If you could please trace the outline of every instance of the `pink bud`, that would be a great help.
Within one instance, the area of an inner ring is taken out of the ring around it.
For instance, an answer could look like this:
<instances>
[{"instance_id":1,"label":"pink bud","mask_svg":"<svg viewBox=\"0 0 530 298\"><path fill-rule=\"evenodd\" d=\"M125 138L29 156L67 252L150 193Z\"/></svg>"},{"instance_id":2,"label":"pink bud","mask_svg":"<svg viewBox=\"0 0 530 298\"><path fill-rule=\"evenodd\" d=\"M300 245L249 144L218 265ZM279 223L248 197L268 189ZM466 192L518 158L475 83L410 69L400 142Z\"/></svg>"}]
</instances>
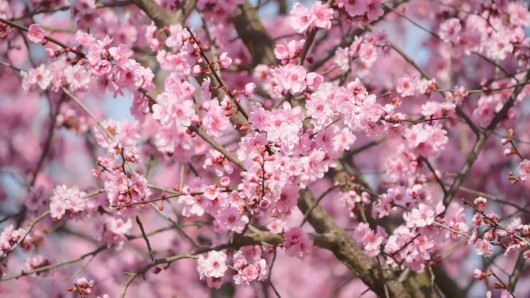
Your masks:
<instances>
[{"instance_id":1,"label":"pink bud","mask_svg":"<svg viewBox=\"0 0 530 298\"><path fill-rule=\"evenodd\" d=\"M203 70L201 66L197 64L192 67L192 73L194 76L198 76L202 74L203 72Z\"/></svg>"},{"instance_id":2,"label":"pink bud","mask_svg":"<svg viewBox=\"0 0 530 298\"><path fill-rule=\"evenodd\" d=\"M314 72L311 72L306 75L306 81L309 88L309 89L313 90L318 89L321 84L323 81L323 76L319 74Z\"/></svg>"},{"instance_id":3,"label":"pink bud","mask_svg":"<svg viewBox=\"0 0 530 298\"><path fill-rule=\"evenodd\" d=\"M252 97L254 94L256 88L256 84L254 83L249 83L245 85L245 89L244 92L248 97Z\"/></svg>"},{"instance_id":4,"label":"pink bud","mask_svg":"<svg viewBox=\"0 0 530 298\"><path fill-rule=\"evenodd\" d=\"M232 63L232 59L228 56L228 53L224 52L220 55L219 60L219 64L221 67L222 68L229 68Z\"/></svg>"},{"instance_id":5,"label":"pink bud","mask_svg":"<svg viewBox=\"0 0 530 298\"><path fill-rule=\"evenodd\" d=\"M221 185L226 188L228 188L230 186L230 182L231 182L229 177L223 176L220 180Z\"/></svg>"},{"instance_id":6,"label":"pink bud","mask_svg":"<svg viewBox=\"0 0 530 298\"><path fill-rule=\"evenodd\" d=\"M485 276L484 272L479 269L475 269L474 272L474 278L478 280L482 280Z\"/></svg>"},{"instance_id":7,"label":"pink bud","mask_svg":"<svg viewBox=\"0 0 530 298\"><path fill-rule=\"evenodd\" d=\"M45 48L45 51L47 55L50 59L52 59L56 58L55 52L56 51L50 48Z\"/></svg>"}]
</instances>

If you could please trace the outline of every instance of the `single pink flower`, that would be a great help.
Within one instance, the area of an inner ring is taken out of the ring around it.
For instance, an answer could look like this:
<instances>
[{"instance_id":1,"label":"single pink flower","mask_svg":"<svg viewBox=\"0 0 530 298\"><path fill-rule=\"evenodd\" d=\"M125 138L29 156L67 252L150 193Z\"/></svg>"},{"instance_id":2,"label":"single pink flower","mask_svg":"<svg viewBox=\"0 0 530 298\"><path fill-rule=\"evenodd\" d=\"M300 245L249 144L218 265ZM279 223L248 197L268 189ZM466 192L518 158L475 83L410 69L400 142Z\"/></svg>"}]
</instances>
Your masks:
<instances>
[{"instance_id":1,"label":"single pink flower","mask_svg":"<svg viewBox=\"0 0 530 298\"><path fill-rule=\"evenodd\" d=\"M43 43L47 40L45 40L46 34L45 30L40 27L40 26L36 24L32 24L31 26L30 24L28 31L27 36L29 40L35 43Z\"/></svg>"}]
</instances>

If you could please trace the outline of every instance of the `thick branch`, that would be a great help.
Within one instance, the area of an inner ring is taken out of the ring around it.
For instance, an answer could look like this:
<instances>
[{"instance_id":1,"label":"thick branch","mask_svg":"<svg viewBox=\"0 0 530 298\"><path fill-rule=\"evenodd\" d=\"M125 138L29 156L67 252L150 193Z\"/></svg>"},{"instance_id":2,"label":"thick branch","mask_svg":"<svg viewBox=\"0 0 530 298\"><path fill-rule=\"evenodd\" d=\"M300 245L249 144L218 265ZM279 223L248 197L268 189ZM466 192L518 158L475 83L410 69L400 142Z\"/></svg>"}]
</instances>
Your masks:
<instances>
[{"instance_id":1,"label":"thick branch","mask_svg":"<svg viewBox=\"0 0 530 298\"><path fill-rule=\"evenodd\" d=\"M233 23L239 36L249 51L252 57L252 68L259 64L273 65L277 62L274 53L274 42L263 25L255 8L247 1L243 4L238 6L231 17Z\"/></svg>"},{"instance_id":2,"label":"thick branch","mask_svg":"<svg viewBox=\"0 0 530 298\"><path fill-rule=\"evenodd\" d=\"M171 25L176 24L183 24L187 17L191 12L195 6L197 0L187 0L181 10L174 14L170 13L153 0L133 0L133 2L153 20L158 27L162 27Z\"/></svg>"},{"instance_id":3,"label":"thick branch","mask_svg":"<svg viewBox=\"0 0 530 298\"><path fill-rule=\"evenodd\" d=\"M391 271L387 268L381 268L377 262L372 258L368 257L363 251L347 233L335 223L331 216L326 212L322 206L317 205L310 214L308 221L321 236L315 243L316 245L330 249L338 259L354 272L370 289L380 296L385 296L386 290L391 297L438 297L437 293L431 286L428 276L425 274L418 275L412 274L402 283L398 281L398 277ZM315 205L315 200L312 194L308 191L302 190L299 197L298 206L303 213L307 212Z\"/></svg>"}]
</instances>

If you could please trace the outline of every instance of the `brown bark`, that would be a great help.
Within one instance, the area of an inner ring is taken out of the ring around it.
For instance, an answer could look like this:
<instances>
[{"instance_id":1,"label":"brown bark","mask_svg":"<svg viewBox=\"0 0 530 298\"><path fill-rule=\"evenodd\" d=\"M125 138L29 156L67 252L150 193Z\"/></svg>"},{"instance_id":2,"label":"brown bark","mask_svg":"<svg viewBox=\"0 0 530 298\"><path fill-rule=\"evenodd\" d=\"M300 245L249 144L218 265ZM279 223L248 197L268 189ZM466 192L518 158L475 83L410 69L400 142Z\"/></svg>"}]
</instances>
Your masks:
<instances>
[{"instance_id":1,"label":"brown bark","mask_svg":"<svg viewBox=\"0 0 530 298\"><path fill-rule=\"evenodd\" d=\"M196 4L196 0L186 0L184 6L176 13L170 13L162 8L160 5L153 0L133 0L134 4L148 15L155 23L158 27L162 27L171 25L176 24L183 24L186 19L194 8Z\"/></svg>"},{"instance_id":2,"label":"brown bark","mask_svg":"<svg viewBox=\"0 0 530 298\"><path fill-rule=\"evenodd\" d=\"M274 42L265 29L261 21L255 8L247 1L243 5L239 5L231 16L232 21L239 36L249 51L252 57L252 68L259 64L271 65L276 63L276 59L274 53Z\"/></svg>"}]
</instances>

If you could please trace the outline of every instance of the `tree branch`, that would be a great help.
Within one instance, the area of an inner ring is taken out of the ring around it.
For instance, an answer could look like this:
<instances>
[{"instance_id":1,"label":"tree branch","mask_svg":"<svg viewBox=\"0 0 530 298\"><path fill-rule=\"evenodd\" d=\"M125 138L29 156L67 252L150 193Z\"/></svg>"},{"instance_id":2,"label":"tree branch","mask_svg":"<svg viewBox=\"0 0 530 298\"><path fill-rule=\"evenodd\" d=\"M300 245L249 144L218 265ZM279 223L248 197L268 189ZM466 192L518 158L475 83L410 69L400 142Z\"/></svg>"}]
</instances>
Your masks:
<instances>
[{"instance_id":1,"label":"tree branch","mask_svg":"<svg viewBox=\"0 0 530 298\"><path fill-rule=\"evenodd\" d=\"M240 38L246 46L250 53L252 58L252 68L259 64L271 65L276 64L276 60L274 52L274 42L263 25L255 8L247 1L243 4L238 6L231 16L232 21Z\"/></svg>"}]
</instances>

